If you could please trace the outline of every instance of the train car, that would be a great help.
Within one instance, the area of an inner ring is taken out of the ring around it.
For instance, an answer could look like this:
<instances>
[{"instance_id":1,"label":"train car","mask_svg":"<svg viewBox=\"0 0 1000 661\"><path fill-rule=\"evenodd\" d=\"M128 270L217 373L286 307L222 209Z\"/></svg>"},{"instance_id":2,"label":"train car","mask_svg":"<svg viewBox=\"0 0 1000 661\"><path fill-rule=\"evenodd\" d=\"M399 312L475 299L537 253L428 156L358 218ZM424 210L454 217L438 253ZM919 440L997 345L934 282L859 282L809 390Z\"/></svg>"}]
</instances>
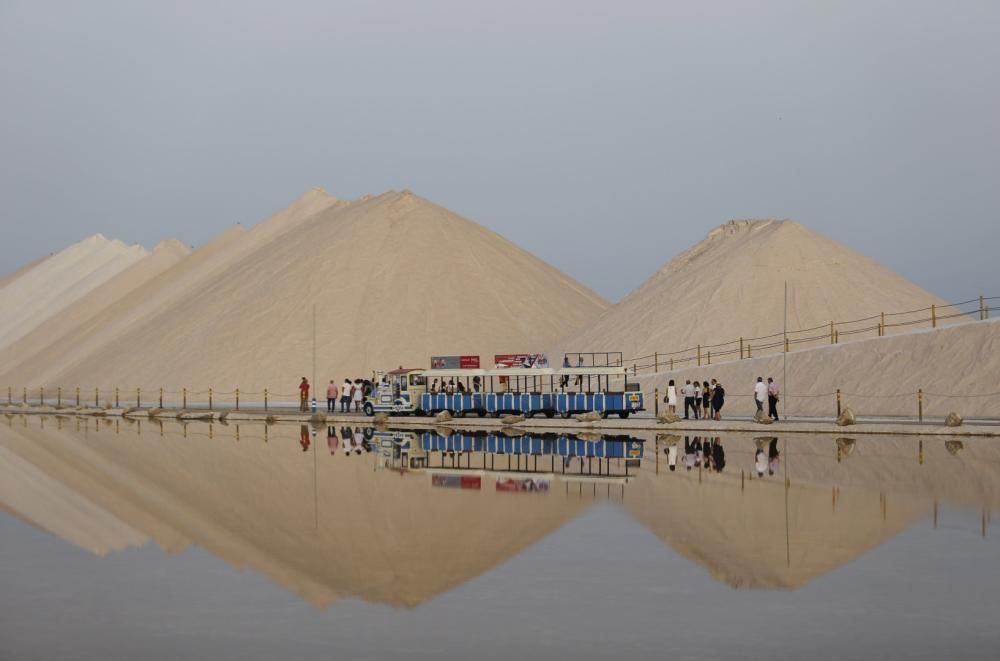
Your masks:
<instances>
[{"instance_id":1,"label":"train car","mask_svg":"<svg viewBox=\"0 0 1000 661\"><path fill-rule=\"evenodd\" d=\"M429 413L447 411L459 418L470 414L496 417L502 414L519 414L531 417L539 414L550 418L556 415L566 418L578 413L596 412L605 418L612 414L624 418L645 408L643 396L635 383L629 384L627 370L623 367L602 367L548 368L453 369L425 370L423 374L428 390L420 398L419 410ZM622 380L621 390L613 389L612 381Z\"/></svg>"},{"instance_id":2,"label":"train car","mask_svg":"<svg viewBox=\"0 0 1000 661\"><path fill-rule=\"evenodd\" d=\"M421 414L420 404L421 398L426 390L426 382L423 374L424 370L412 368L401 368L387 372L373 387L372 392L366 399L363 405L365 415L371 416L378 412L383 412L393 414Z\"/></svg>"}]
</instances>

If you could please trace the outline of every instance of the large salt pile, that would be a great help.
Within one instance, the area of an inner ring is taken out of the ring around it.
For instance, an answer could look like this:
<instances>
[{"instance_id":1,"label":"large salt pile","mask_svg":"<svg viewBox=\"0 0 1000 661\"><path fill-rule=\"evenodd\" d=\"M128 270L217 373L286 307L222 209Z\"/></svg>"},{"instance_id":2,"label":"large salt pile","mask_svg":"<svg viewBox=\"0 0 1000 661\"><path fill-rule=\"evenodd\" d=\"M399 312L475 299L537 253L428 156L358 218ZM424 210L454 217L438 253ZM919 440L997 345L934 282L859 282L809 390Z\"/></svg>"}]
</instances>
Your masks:
<instances>
[{"instance_id":1,"label":"large salt pile","mask_svg":"<svg viewBox=\"0 0 1000 661\"><path fill-rule=\"evenodd\" d=\"M877 325L879 313L945 306L942 300L859 253L790 220L743 220L730 222L713 230L704 240L672 259L658 272L604 314L600 319L559 342L557 352L624 350L626 359L721 343L746 338L766 336L783 332L784 284L788 281L788 329L821 328L812 334L824 336L813 345L827 343L825 327L832 321L840 322L875 316L864 325ZM878 331L855 335L846 333L856 326L843 328L839 341L874 336ZM888 327L887 334L909 329ZM929 318L929 310L916 315ZM726 348L738 350L738 342Z\"/></svg>"},{"instance_id":2,"label":"large salt pile","mask_svg":"<svg viewBox=\"0 0 1000 661\"><path fill-rule=\"evenodd\" d=\"M488 364L494 353L538 351L600 313L607 305L601 297L492 232L408 192L393 192L347 204L324 197L316 212L266 223L239 239L226 257L210 258L198 277L171 282L169 295L128 314L131 323L110 332L98 327L81 343L91 348L84 354L75 351L68 359L2 375L9 384L30 379L25 385L141 388L198 389L293 392L300 376L313 374L313 305L316 309L316 366L319 379L367 376L371 370L405 365L425 366L434 354L480 354Z\"/></svg>"},{"instance_id":3,"label":"large salt pile","mask_svg":"<svg viewBox=\"0 0 1000 661\"><path fill-rule=\"evenodd\" d=\"M71 303L143 258L148 252L140 246L128 246L120 241L107 239L99 233L81 241L40 262L0 289L0 307L4 312L0 322L0 349L30 332L44 321Z\"/></svg>"}]
</instances>

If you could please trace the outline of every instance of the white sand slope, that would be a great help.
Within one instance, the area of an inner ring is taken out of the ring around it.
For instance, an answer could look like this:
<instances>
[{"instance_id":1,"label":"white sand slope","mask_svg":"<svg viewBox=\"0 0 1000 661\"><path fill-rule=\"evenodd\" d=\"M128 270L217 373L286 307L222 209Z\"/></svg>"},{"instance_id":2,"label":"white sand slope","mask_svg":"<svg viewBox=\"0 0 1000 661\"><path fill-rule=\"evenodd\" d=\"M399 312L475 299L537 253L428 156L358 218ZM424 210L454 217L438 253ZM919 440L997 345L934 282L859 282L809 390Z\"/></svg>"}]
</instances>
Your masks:
<instances>
[{"instance_id":1,"label":"white sand slope","mask_svg":"<svg viewBox=\"0 0 1000 661\"><path fill-rule=\"evenodd\" d=\"M57 312L143 258L148 252L140 246L128 246L120 241L107 239L98 234L70 246L40 263L0 290L0 309L5 310L0 323L0 349L28 333Z\"/></svg>"},{"instance_id":2,"label":"white sand slope","mask_svg":"<svg viewBox=\"0 0 1000 661\"><path fill-rule=\"evenodd\" d=\"M836 390L841 388L844 406L849 406L857 415L918 415L916 391L924 390L924 415L942 417L954 410L964 416L996 416L1000 411L1000 319L986 321L973 321L934 330L913 331L909 333L787 353L788 383L783 383L783 358L780 354L740 361L734 361L639 377L642 389L651 396L657 387L663 397L669 378L682 385L687 379L703 381L715 378L725 385L727 396L723 413L727 415L750 415L756 409L751 396L756 376L776 378L780 384L787 414L832 416L836 414Z\"/></svg>"},{"instance_id":3,"label":"white sand slope","mask_svg":"<svg viewBox=\"0 0 1000 661\"><path fill-rule=\"evenodd\" d=\"M50 362L78 343L95 321L121 300L161 275L191 253L190 248L175 240L166 240L157 245L148 255L77 299L47 319L30 332L0 351L0 364L7 366L8 371L35 357L46 363Z\"/></svg>"},{"instance_id":4,"label":"white sand slope","mask_svg":"<svg viewBox=\"0 0 1000 661\"><path fill-rule=\"evenodd\" d=\"M367 375L374 368L427 365L431 354L474 353L490 358L494 352L541 351L567 332L596 317L607 305L601 297L494 233L413 194L392 192L350 204L338 203L299 221L290 232L276 233L275 222L263 227L259 240L246 244L235 258L208 260L217 264L211 275L172 284L171 296L145 308L125 332L106 342L101 328L94 329L96 351L51 366L49 370L20 371L30 385L171 388L262 391L293 393L301 375L313 376L313 304L317 310L317 377L322 380Z\"/></svg>"},{"instance_id":5,"label":"white sand slope","mask_svg":"<svg viewBox=\"0 0 1000 661\"><path fill-rule=\"evenodd\" d=\"M583 351L625 351L625 359L720 343L743 337L763 336L783 331L784 281L789 282L788 329L810 328L890 312L944 305L944 301L861 254L794 221L784 220L732 221L713 230L703 241L677 256L595 322L559 342L553 353ZM866 336L843 334L841 343ZM929 311L916 316L930 317Z\"/></svg>"}]
</instances>

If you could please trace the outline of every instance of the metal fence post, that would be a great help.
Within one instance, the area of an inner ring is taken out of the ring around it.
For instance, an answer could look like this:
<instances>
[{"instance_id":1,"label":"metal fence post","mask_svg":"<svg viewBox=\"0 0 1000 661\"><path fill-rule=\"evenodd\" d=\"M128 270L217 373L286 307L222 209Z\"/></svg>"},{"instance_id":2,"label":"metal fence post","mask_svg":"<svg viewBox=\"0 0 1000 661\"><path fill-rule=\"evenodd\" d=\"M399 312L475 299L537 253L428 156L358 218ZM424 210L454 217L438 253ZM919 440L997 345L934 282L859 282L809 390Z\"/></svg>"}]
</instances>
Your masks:
<instances>
[{"instance_id":1,"label":"metal fence post","mask_svg":"<svg viewBox=\"0 0 1000 661\"><path fill-rule=\"evenodd\" d=\"M264 390L264 410L267 411L268 409L268 390L266 387Z\"/></svg>"},{"instance_id":2,"label":"metal fence post","mask_svg":"<svg viewBox=\"0 0 1000 661\"><path fill-rule=\"evenodd\" d=\"M116 385L115 390L115 408L119 408L119 389Z\"/></svg>"},{"instance_id":3,"label":"metal fence post","mask_svg":"<svg viewBox=\"0 0 1000 661\"><path fill-rule=\"evenodd\" d=\"M741 337L740 336L739 341L740 360L743 360L744 356L744 349L743 338Z\"/></svg>"},{"instance_id":4,"label":"metal fence post","mask_svg":"<svg viewBox=\"0 0 1000 661\"><path fill-rule=\"evenodd\" d=\"M137 387L137 393L136 406L137 408L141 407L141 387Z\"/></svg>"},{"instance_id":5,"label":"metal fence post","mask_svg":"<svg viewBox=\"0 0 1000 661\"><path fill-rule=\"evenodd\" d=\"M76 405L78 408L80 405L80 388L76 387L75 391L75 395Z\"/></svg>"},{"instance_id":6,"label":"metal fence post","mask_svg":"<svg viewBox=\"0 0 1000 661\"><path fill-rule=\"evenodd\" d=\"M834 339L835 335L834 321L830 321L830 343L833 344L835 343Z\"/></svg>"},{"instance_id":7,"label":"metal fence post","mask_svg":"<svg viewBox=\"0 0 1000 661\"><path fill-rule=\"evenodd\" d=\"M57 388L57 406L61 408L61 386L60 386L58 387Z\"/></svg>"},{"instance_id":8,"label":"metal fence post","mask_svg":"<svg viewBox=\"0 0 1000 661\"><path fill-rule=\"evenodd\" d=\"M707 364L710 365L711 365L711 353L710 349L707 353Z\"/></svg>"},{"instance_id":9,"label":"metal fence post","mask_svg":"<svg viewBox=\"0 0 1000 661\"><path fill-rule=\"evenodd\" d=\"M981 294L979 297L979 302L980 320L985 320L985 315L984 298Z\"/></svg>"},{"instance_id":10,"label":"metal fence post","mask_svg":"<svg viewBox=\"0 0 1000 661\"><path fill-rule=\"evenodd\" d=\"M654 352L654 373L658 373L659 365L659 363L658 352Z\"/></svg>"},{"instance_id":11,"label":"metal fence post","mask_svg":"<svg viewBox=\"0 0 1000 661\"><path fill-rule=\"evenodd\" d=\"M239 410L240 392L239 388L236 388L235 393L235 406L236 410Z\"/></svg>"},{"instance_id":12,"label":"metal fence post","mask_svg":"<svg viewBox=\"0 0 1000 661\"><path fill-rule=\"evenodd\" d=\"M659 391L658 387L654 389L654 414L657 415L659 414Z\"/></svg>"},{"instance_id":13,"label":"metal fence post","mask_svg":"<svg viewBox=\"0 0 1000 661\"><path fill-rule=\"evenodd\" d=\"M213 392L211 386L208 390L208 405L209 409L213 409Z\"/></svg>"},{"instance_id":14,"label":"metal fence post","mask_svg":"<svg viewBox=\"0 0 1000 661\"><path fill-rule=\"evenodd\" d=\"M159 395L158 404L159 408L163 408L163 389L161 386L159 389Z\"/></svg>"},{"instance_id":15,"label":"metal fence post","mask_svg":"<svg viewBox=\"0 0 1000 661\"><path fill-rule=\"evenodd\" d=\"M99 407L99 387L95 387L95 408Z\"/></svg>"},{"instance_id":16,"label":"metal fence post","mask_svg":"<svg viewBox=\"0 0 1000 661\"><path fill-rule=\"evenodd\" d=\"M8 385L8 405L12 404L12 387Z\"/></svg>"},{"instance_id":17,"label":"metal fence post","mask_svg":"<svg viewBox=\"0 0 1000 661\"><path fill-rule=\"evenodd\" d=\"M931 308L931 314L932 328L936 328L936 305L932 303Z\"/></svg>"},{"instance_id":18,"label":"metal fence post","mask_svg":"<svg viewBox=\"0 0 1000 661\"><path fill-rule=\"evenodd\" d=\"M697 366L701 366L701 344L697 345Z\"/></svg>"},{"instance_id":19,"label":"metal fence post","mask_svg":"<svg viewBox=\"0 0 1000 661\"><path fill-rule=\"evenodd\" d=\"M42 406L43 404L43 407L45 403L44 396L44 388L42 385L39 390L40 390L40 400Z\"/></svg>"},{"instance_id":20,"label":"metal fence post","mask_svg":"<svg viewBox=\"0 0 1000 661\"><path fill-rule=\"evenodd\" d=\"M841 414L842 408L842 399L841 390L838 388L836 391L836 399L837 417L839 418Z\"/></svg>"},{"instance_id":21,"label":"metal fence post","mask_svg":"<svg viewBox=\"0 0 1000 661\"><path fill-rule=\"evenodd\" d=\"M881 311L881 318L879 328L879 336L885 337L885 313Z\"/></svg>"},{"instance_id":22,"label":"metal fence post","mask_svg":"<svg viewBox=\"0 0 1000 661\"><path fill-rule=\"evenodd\" d=\"M26 404L27 402L27 387L23 387L22 399L22 403Z\"/></svg>"},{"instance_id":23,"label":"metal fence post","mask_svg":"<svg viewBox=\"0 0 1000 661\"><path fill-rule=\"evenodd\" d=\"M751 345L748 341L747 346L747 359L753 358L752 357L752 352Z\"/></svg>"},{"instance_id":24,"label":"metal fence post","mask_svg":"<svg viewBox=\"0 0 1000 661\"><path fill-rule=\"evenodd\" d=\"M187 392L186 387L181 390L183 390L182 397L182 408L187 408Z\"/></svg>"},{"instance_id":25,"label":"metal fence post","mask_svg":"<svg viewBox=\"0 0 1000 661\"><path fill-rule=\"evenodd\" d=\"M918 390L917 396L918 398L918 421L922 422L923 418L923 393L922 388Z\"/></svg>"}]
</instances>

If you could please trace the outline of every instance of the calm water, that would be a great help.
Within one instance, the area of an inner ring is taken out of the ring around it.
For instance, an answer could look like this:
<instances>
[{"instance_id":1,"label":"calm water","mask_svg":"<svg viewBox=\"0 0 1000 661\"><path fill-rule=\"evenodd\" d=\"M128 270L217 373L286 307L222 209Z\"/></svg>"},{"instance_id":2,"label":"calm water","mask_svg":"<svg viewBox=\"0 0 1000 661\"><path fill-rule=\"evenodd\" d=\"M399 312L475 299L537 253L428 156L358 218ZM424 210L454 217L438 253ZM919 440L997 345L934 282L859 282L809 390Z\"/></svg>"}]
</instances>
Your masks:
<instances>
[{"instance_id":1,"label":"calm water","mask_svg":"<svg viewBox=\"0 0 1000 661\"><path fill-rule=\"evenodd\" d=\"M937 438L719 437L721 471L699 465L686 470L685 437L577 438L446 437L432 432L365 437L364 431L290 426L191 424L13 417L0 419L0 659L504 659L516 657L595 659L617 656L640 658L994 659L1000 657L1000 544L991 514L1000 502L1000 440L975 439L949 444ZM676 471L669 470L669 446L677 447Z\"/></svg>"}]
</instances>

